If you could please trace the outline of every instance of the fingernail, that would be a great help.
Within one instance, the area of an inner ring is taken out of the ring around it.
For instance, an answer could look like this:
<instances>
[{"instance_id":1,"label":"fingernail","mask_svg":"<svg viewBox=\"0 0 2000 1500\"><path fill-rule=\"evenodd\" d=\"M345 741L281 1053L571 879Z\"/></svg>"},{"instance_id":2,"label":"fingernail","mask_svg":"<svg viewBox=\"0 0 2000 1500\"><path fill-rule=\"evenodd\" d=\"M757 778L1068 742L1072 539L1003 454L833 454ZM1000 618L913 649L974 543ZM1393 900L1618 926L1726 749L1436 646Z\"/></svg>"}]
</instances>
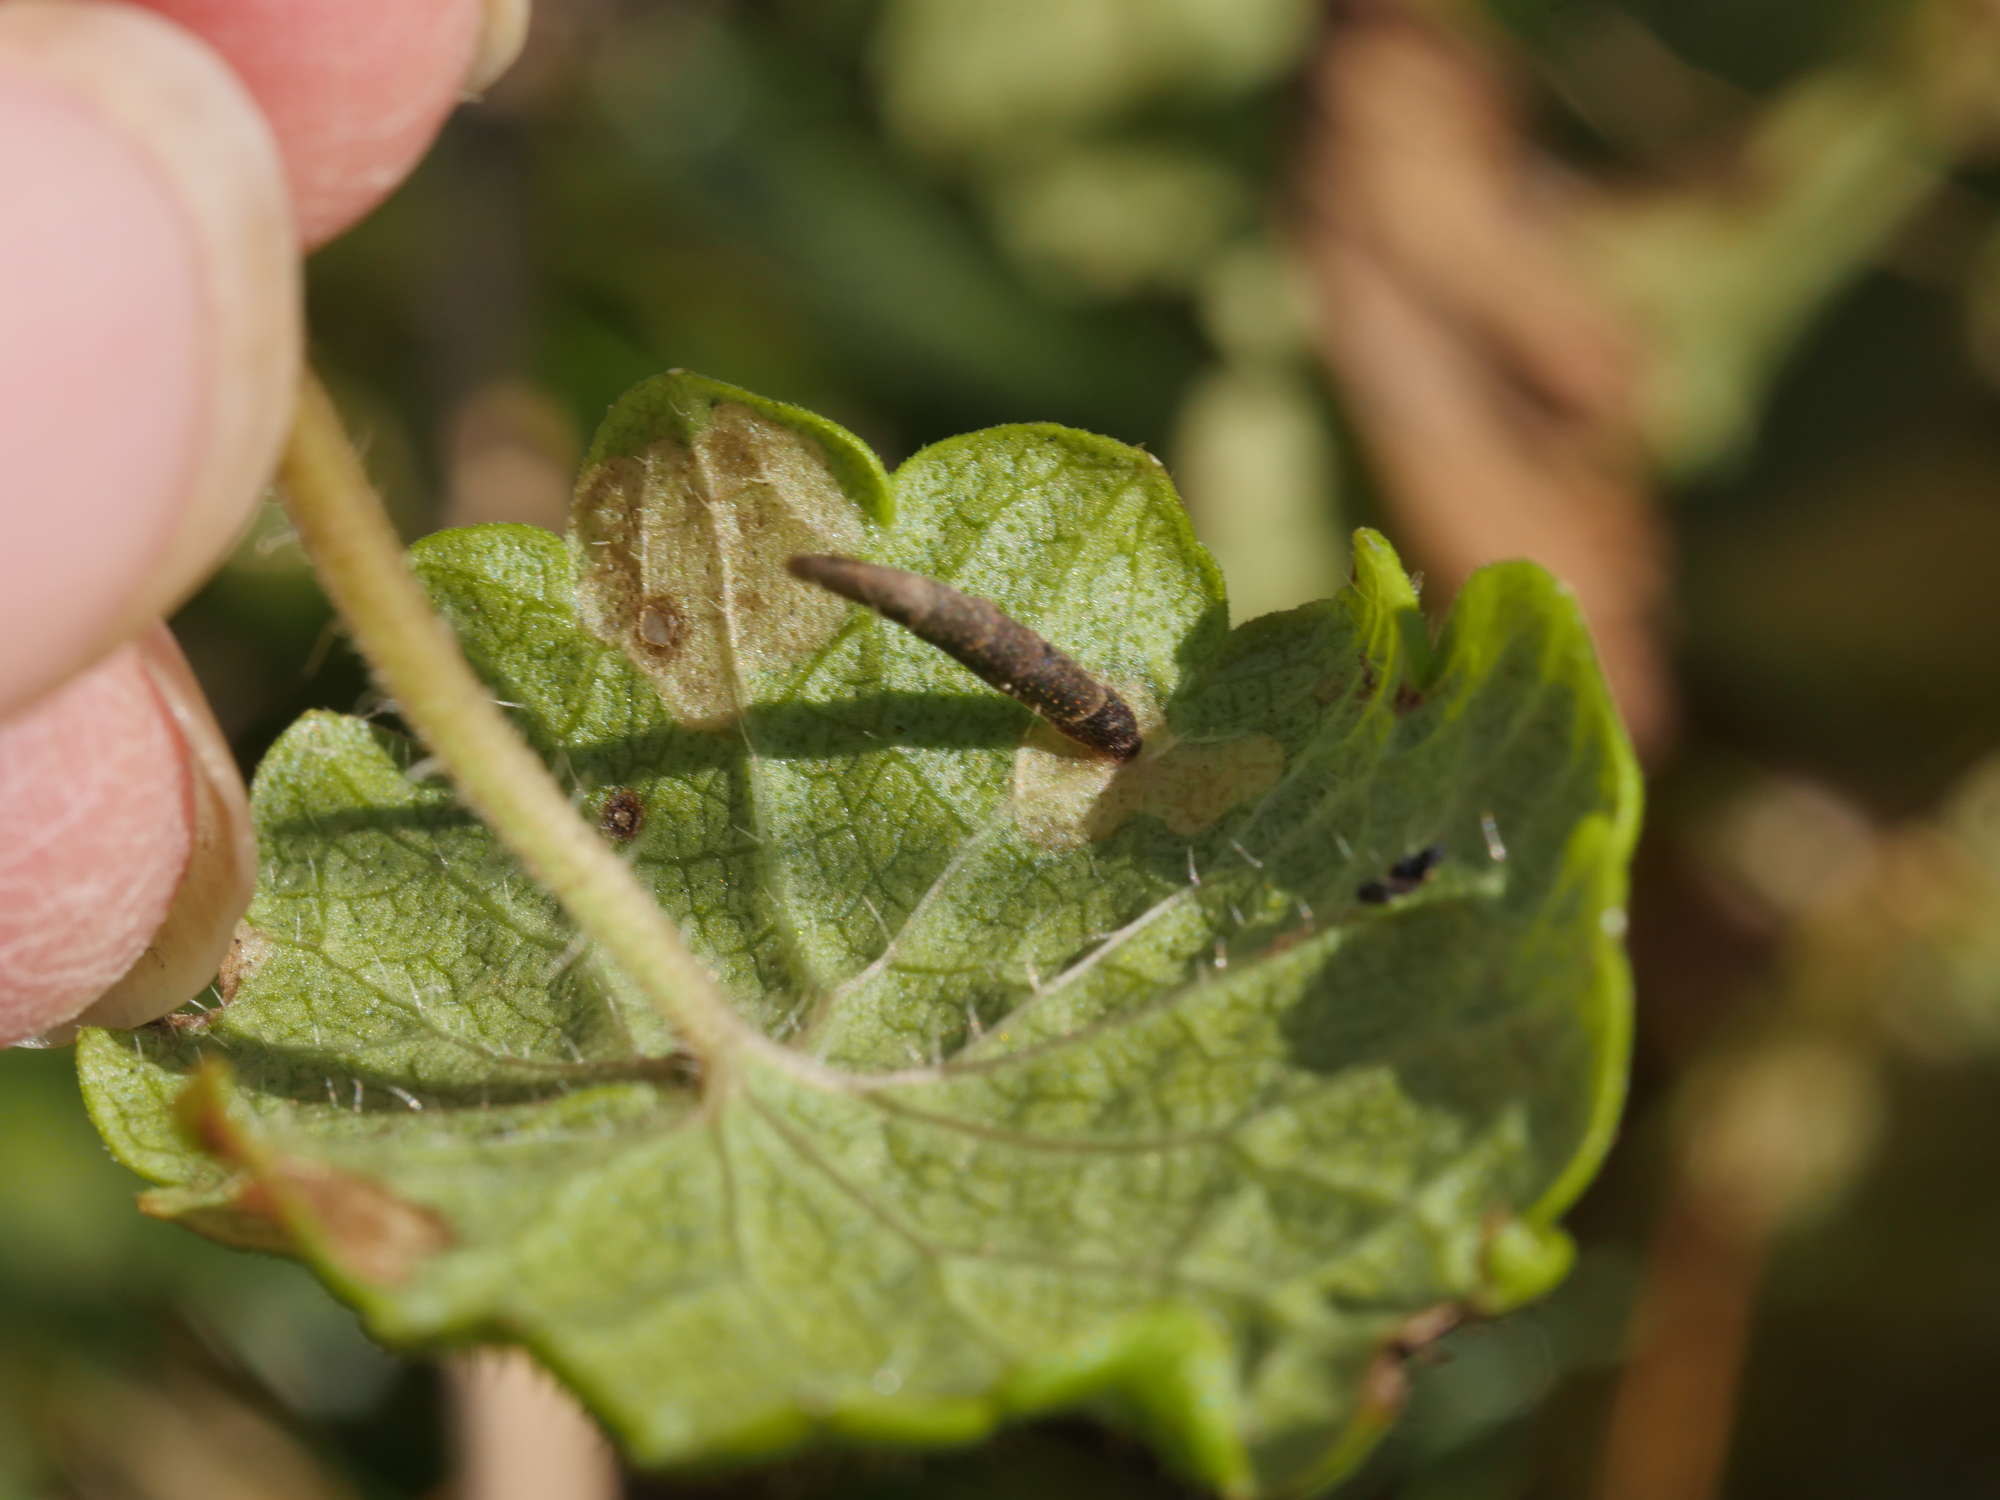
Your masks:
<instances>
[{"instance_id":1,"label":"fingernail","mask_svg":"<svg viewBox=\"0 0 2000 1500\"><path fill-rule=\"evenodd\" d=\"M483 21L475 52L465 82L465 93L475 96L482 93L501 77L519 57L528 36L531 12L530 0L483 0Z\"/></svg>"},{"instance_id":2,"label":"fingernail","mask_svg":"<svg viewBox=\"0 0 2000 1500\"><path fill-rule=\"evenodd\" d=\"M9 480L0 581L0 714L32 701L183 600L233 539L273 464L289 410L299 337L295 246L275 147L247 95L222 63L180 29L135 7L18 0L0 7L0 195L9 222L0 253L0 469Z\"/></svg>"},{"instance_id":3,"label":"fingernail","mask_svg":"<svg viewBox=\"0 0 2000 1500\"><path fill-rule=\"evenodd\" d=\"M186 801L188 856L163 920L133 965L78 1016L79 1024L118 1027L134 1026L169 1012L197 995L216 974L255 886L257 852L245 790L231 752L201 690L170 632L160 624L133 645L140 663L185 754L188 793Z\"/></svg>"}]
</instances>

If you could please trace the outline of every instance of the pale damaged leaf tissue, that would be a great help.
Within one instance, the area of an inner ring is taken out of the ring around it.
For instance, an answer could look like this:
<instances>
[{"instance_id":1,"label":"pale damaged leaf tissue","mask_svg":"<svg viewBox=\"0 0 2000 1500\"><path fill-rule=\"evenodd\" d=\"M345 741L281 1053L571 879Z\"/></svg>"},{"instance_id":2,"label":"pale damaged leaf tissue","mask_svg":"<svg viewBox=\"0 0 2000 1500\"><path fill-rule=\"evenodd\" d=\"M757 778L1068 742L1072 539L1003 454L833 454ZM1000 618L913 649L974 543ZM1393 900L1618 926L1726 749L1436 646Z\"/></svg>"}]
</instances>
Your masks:
<instances>
[{"instance_id":1,"label":"pale damaged leaf tissue","mask_svg":"<svg viewBox=\"0 0 2000 1500\"><path fill-rule=\"evenodd\" d=\"M308 714L270 750L254 787L263 863L258 896L207 1016L84 1040L82 1066L97 1122L118 1156L156 1183L147 1206L216 1236L302 1255L391 1344L517 1339L543 1356L645 1464L758 1457L811 1440L952 1444L1037 1413L1082 1409L1147 1438L1177 1470L1227 1495L1316 1484L1350 1467L1394 1413L1408 1352L1461 1317L1504 1311L1560 1276L1567 1246L1555 1224L1606 1148L1623 1088L1629 991L1619 934L1638 783L1575 607L1560 585L1527 564L1477 574L1434 635L1386 543L1359 535L1352 581L1331 601L1229 628L1221 584L1156 460L1121 444L1054 426L1001 427L934 445L889 475L852 436L808 414L679 373L643 384L613 410L580 477L570 538L499 525L432 536L411 556L475 666L602 836L628 858L747 1020L778 1045L731 1058L725 1090L517 868L402 735L353 717ZM1144 747L1129 763L1081 747L899 627L788 572L796 553L855 555L991 600L1130 703Z\"/></svg>"}]
</instances>

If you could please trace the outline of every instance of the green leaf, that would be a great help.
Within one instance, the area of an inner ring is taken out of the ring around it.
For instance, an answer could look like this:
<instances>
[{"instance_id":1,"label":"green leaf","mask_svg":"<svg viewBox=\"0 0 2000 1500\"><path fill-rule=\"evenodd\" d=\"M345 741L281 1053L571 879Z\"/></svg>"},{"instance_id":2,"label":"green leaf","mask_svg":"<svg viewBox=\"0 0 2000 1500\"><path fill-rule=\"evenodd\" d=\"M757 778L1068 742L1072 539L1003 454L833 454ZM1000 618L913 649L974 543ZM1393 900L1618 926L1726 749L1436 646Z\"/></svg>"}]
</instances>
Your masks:
<instances>
[{"instance_id":1,"label":"green leaf","mask_svg":"<svg viewBox=\"0 0 2000 1500\"><path fill-rule=\"evenodd\" d=\"M1471 580L1435 642L1389 546L1364 531L1339 598L1228 630L1220 585L1157 461L1141 451L1053 425L993 429L927 448L889 479L858 441L810 415L678 373L643 384L613 411L581 476L573 537L495 526L433 536L412 559L478 670L762 1033L731 1055L694 1061L395 731L348 717L309 714L273 747L255 782L263 878L209 1024L86 1036L81 1061L96 1121L120 1158L160 1184L148 1206L217 1236L301 1253L392 1344L505 1337L534 1347L649 1464L754 1457L809 1439L962 1443L1013 1417L1080 1406L1149 1436L1182 1470L1231 1495L1325 1479L1360 1456L1397 1404L1402 1356L1461 1312L1495 1312L1547 1288L1566 1264L1556 1220L1606 1148L1623 1088L1629 981L1617 934L1638 803L1635 772L1568 593L1531 565L1500 565ZM785 574L790 551L850 551L990 597L1121 689L1138 711L1148 748L1124 767L1093 758L905 632ZM1444 856L1427 879L1377 904L1357 892L1429 845Z\"/></svg>"}]
</instances>

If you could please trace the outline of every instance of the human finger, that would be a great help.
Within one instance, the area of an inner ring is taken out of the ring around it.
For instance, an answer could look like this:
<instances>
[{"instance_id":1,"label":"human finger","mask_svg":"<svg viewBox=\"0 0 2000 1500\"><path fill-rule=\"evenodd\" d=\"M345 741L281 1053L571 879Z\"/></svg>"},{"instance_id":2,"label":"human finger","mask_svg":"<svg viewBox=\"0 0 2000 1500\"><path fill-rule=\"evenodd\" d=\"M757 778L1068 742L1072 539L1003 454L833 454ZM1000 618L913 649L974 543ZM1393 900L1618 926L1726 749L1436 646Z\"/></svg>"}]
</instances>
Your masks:
<instances>
[{"instance_id":1,"label":"human finger","mask_svg":"<svg viewBox=\"0 0 2000 1500\"><path fill-rule=\"evenodd\" d=\"M295 234L272 137L240 83L210 51L179 28L129 7L47 0L0 4L0 195L10 227L0 238L0 634L0 717L18 710L177 605L228 547L271 469L289 412L300 342Z\"/></svg>"},{"instance_id":2,"label":"human finger","mask_svg":"<svg viewBox=\"0 0 2000 1500\"><path fill-rule=\"evenodd\" d=\"M157 627L0 726L0 1046L74 1024L134 1025L167 1012L196 994L218 967L254 880L255 852L241 781L197 684L164 626Z\"/></svg>"},{"instance_id":3,"label":"human finger","mask_svg":"<svg viewBox=\"0 0 2000 1500\"><path fill-rule=\"evenodd\" d=\"M527 0L139 0L198 34L222 55L245 83L271 123L283 156L303 242L313 246L340 232L386 196L416 164L455 103L502 71L519 48L526 24Z\"/></svg>"}]
</instances>

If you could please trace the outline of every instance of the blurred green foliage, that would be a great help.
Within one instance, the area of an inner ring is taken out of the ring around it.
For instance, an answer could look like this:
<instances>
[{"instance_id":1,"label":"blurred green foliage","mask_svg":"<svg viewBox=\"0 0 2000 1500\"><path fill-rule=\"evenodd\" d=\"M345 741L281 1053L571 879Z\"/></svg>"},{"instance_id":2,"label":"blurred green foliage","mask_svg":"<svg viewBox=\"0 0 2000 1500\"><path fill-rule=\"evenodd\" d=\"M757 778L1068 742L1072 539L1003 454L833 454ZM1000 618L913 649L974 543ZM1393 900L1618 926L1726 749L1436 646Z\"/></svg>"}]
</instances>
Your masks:
<instances>
[{"instance_id":1,"label":"blurred green foliage","mask_svg":"<svg viewBox=\"0 0 2000 1500\"><path fill-rule=\"evenodd\" d=\"M1576 1221L1583 1260L1555 1299L1502 1324L1462 1330L1417 1377L1410 1416L1353 1494L1463 1500L1590 1496L1663 1204L1675 1195L1702 1112L1688 1081L1797 1043L1837 1050L1860 1090L1795 1108L1870 1108L1847 1162L1788 1208L1763 1266L1722 1494L1748 1497L2000 1494L2000 1211L1995 1210L2000 901L1993 892L1990 758L1999 747L2000 535L2000 178L1975 131L1942 137L1909 97L1928 77L1898 49L1918 0L1493 0L1477 9L1536 101L1535 127L1577 167L1619 182L1691 186L1734 134L1761 121L1778 145L1733 196L1646 198L1606 226L1683 384L1659 410L1696 413L1661 496L1675 552L1676 666L1687 717L1676 756L1659 769L1633 913L1641 1018L1640 1084L1624 1142ZM553 525L570 450L622 388L680 364L828 413L896 460L930 439L1008 420L1057 420L1155 447L1173 466L1243 615L1332 591L1348 523L1396 525L1394 499L1373 489L1311 350L1304 298L1279 234L1317 18L1306 0L676 0L543 0L531 53L487 101L461 112L410 184L311 267L312 334L409 532L485 516L498 474ZM379 1356L300 1272L143 1220L83 1120L61 1055L1 1055L0 1496L216 1493L213 1475L168 1465L143 1394L217 1389L280 1432L333 1489L387 1497L432 1493L447 1462L432 1377ZM366 690L281 523L269 516L177 623L247 765L303 706L354 707ZM1172 1494L1139 1454L1092 1429L1057 1424L961 1457L829 1459L755 1478L639 1483L644 1494L965 1495ZM157 1460L107 1480L120 1444Z\"/></svg>"}]
</instances>

